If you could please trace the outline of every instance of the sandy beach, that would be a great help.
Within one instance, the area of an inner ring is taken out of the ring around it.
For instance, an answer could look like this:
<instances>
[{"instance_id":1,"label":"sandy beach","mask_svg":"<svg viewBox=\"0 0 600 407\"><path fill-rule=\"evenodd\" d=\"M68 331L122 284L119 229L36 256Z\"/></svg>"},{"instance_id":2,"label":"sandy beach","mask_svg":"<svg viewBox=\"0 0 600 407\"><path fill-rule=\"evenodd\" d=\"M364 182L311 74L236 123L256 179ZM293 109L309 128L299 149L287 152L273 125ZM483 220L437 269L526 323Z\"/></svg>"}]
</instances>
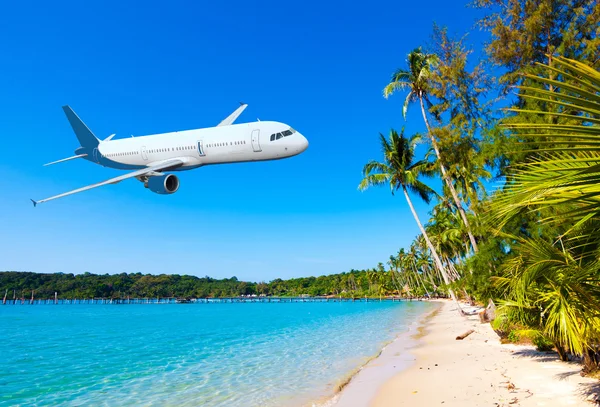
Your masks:
<instances>
[{"instance_id":1,"label":"sandy beach","mask_svg":"<svg viewBox=\"0 0 600 407\"><path fill-rule=\"evenodd\" d=\"M439 301L439 307L424 318L420 327L415 329L409 336L400 338L386 347L378 358L371 361L354 377L332 403L337 407L371 406L376 407L407 406L494 406L499 407L522 406L594 406L590 400L600 393L600 382L594 379L581 377L579 373L581 368L579 364L560 362L555 353L537 352L533 346L501 344L498 337L489 324L481 324L477 315L466 317L460 316L453 302ZM475 331L463 340L455 340L457 336L471 329Z\"/></svg>"}]
</instances>

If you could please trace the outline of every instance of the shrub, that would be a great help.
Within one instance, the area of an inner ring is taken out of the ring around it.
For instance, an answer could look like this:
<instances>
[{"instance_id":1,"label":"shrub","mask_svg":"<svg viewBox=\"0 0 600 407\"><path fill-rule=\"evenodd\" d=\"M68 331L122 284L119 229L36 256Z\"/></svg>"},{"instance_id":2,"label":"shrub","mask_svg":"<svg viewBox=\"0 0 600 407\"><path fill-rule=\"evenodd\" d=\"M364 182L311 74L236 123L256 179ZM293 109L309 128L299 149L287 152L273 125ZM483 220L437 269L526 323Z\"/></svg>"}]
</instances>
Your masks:
<instances>
[{"instance_id":1,"label":"shrub","mask_svg":"<svg viewBox=\"0 0 600 407\"><path fill-rule=\"evenodd\" d=\"M533 340L532 340L538 351L549 351L553 350L554 346L554 344L546 337L542 334L538 332L538 335L534 336Z\"/></svg>"}]
</instances>

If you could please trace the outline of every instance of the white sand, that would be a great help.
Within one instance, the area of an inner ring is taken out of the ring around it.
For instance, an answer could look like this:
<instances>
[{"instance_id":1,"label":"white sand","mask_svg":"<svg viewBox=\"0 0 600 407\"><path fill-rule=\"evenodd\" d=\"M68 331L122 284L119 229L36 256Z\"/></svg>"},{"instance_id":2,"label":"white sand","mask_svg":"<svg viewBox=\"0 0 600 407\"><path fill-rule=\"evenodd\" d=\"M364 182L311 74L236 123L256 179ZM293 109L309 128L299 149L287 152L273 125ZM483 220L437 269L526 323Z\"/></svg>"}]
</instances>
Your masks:
<instances>
[{"instance_id":1,"label":"white sand","mask_svg":"<svg viewBox=\"0 0 600 407\"><path fill-rule=\"evenodd\" d=\"M533 346L502 345L489 324L480 324L478 316L461 317L452 302L442 301L440 311L425 322L425 334L417 343L402 338L389 345L378 358L370 362L357 374L332 403L337 407L372 406L376 407L401 406L487 406L494 407L567 406L594 406L587 400L590 394L600 394L600 381L580 376L581 365L560 362L555 353L537 352ZM454 338L470 329L475 329L474 333L461 341Z\"/></svg>"}]
</instances>

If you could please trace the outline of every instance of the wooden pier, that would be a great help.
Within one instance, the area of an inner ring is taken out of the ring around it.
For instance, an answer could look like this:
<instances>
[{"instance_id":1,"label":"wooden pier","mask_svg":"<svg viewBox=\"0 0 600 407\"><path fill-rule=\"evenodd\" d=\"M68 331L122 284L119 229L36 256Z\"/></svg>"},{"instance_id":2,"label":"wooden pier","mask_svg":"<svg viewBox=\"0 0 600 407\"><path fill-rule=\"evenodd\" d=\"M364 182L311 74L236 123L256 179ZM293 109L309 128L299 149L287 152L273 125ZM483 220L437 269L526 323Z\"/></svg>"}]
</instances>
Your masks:
<instances>
[{"instance_id":1,"label":"wooden pier","mask_svg":"<svg viewBox=\"0 0 600 407\"><path fill-rule=\"evenodd\" d=\"M173 297L159 298L88 298L79 299L75 298L69 299L56 297L47 299L21 298L16 298L6 299L1 303L4 305L82 305L86 304L93 305L128 305L151 304L212 304L235 303L303 303L326 302L380 302L419 301L423 299L419 298L381 297L374 298L372 297L350 298L336 296L296 297L245 297L207 298L177 298Z\"/></svg>"}]
</instances>

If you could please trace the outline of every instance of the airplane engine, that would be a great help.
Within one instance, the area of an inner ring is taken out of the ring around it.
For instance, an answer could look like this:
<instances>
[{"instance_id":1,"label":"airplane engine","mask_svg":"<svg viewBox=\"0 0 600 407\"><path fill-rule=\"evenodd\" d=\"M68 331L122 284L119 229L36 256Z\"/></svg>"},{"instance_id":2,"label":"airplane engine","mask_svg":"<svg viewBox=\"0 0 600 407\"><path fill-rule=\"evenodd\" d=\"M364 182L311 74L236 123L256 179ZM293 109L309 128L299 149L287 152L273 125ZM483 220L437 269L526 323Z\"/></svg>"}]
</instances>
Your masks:
<instances>
[{"instance_id":1,"label":"airplane engine","mask_svg":"<svg viewBox=\"0 0 600 407\"><path fill-rule=\"evenodd\" d=\"M160 176L153 176L149 177L145 183L145 187L149 189L153 192L159 194L170 194L175 193L178 189L180 184L178 177L172 174L165 174Z\"/></svg>"}]
</instances>

